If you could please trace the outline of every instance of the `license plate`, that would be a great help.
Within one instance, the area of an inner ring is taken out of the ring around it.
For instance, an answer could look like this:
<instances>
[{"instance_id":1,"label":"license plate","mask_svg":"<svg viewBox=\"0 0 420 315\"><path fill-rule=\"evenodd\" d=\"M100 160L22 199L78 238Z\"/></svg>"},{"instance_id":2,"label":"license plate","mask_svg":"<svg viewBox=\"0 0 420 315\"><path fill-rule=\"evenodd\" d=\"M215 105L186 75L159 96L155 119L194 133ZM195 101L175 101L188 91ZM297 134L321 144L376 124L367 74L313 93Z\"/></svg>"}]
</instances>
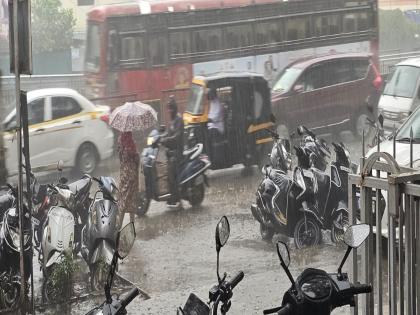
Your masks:
<instances>
[{"instance_id":1,"label":"license plate","mask_svg":"<svg viewBox=\"0 0 420 315\"><path fill-rule=\"evenodd\" d=\"M40 221L36 218L32 216L31 219L33 225L38 226L40 223Z\"/></svg>"},{"instance_id":2,"label":"license plate","mask_svg":"<svg viewBox=\"0 0 420 315\"><path fill-rule=\"evenodd\" d=\"M195 184L198 185L202 184L204 181L204 177L202 176L198 176L195 180Z\"/></svg>"}]
</instances>

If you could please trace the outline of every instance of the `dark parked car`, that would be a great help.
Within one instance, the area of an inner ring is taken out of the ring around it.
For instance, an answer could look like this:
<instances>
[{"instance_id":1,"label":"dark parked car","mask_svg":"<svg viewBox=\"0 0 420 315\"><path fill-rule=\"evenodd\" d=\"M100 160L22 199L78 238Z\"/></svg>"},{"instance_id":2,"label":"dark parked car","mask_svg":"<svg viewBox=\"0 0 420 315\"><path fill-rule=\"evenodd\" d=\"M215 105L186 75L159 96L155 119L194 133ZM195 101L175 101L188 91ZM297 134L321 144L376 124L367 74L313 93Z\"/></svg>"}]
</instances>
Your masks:
<instances>
[{"instance_id":1,"label":"dark parked car","mask_svg":"<svg viewBox=\"0 0 420 315\"><path fill-rule=\"evenodd\" d=\"M381 93L382 79L373 61L371 54L363 53L353 53L351 54L337 54L296 61L285 68L275 81L272 90L272 103L273 111L279 124L279 132L283 133L287 130L292 133L298 125L305 125L318 133L329 132L336 130L352 130L356 136L361 136L364 129L368 128L366 121L367 116L372 119L376 116L378 100Z\"/></svg>"}]
</instances>

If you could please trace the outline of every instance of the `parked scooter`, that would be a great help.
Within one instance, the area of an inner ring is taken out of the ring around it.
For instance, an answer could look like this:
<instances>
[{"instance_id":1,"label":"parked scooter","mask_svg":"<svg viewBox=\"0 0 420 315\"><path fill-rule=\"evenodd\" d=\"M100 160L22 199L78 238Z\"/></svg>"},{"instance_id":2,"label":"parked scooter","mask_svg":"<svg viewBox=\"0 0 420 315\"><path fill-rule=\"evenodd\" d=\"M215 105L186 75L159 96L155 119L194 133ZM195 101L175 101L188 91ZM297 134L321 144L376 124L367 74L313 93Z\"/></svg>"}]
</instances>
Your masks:
<instances>
[{"instance_id":1,"label":"parked scooter","mask_svg":"<svg viewBox=\"0 0 420 315\"><path fill-rule=\"evenodd\" d=\"M11 206L4 213L0 230L0 309L5 308L13 308L20 300L21 277L20 270L20 247L21 249L19 230L19 213L14 200ZM26 196L24 196L24 201L23 236L25 275L27 281L31 274L31 258L32 254L31 247L31 230L30 226L31 222L29 218ZM17 199L17 188L8 185L10 189L9 193L12 198Z\"/></svg>"},{"instance_id":2,"label":"parked scooter","mask_svg":"<svg viewBox=\"0 0 420 315\"><path fill-rule=\"evenodd\" d=\"M148 147L143 150L142 154L141 165L145 180L145 191L140 192L138 200L138 215L144 215L148 210L152 199L158 201L168 201L171 197L168 175L168 169L166 150L160 143L161 135L158 130L153 130L149 135L147 139ZM207 184L207 178L205 172L211 165L211 163L206 155L202 154L204 146L200 143L188 150L184 151L183 155L184 159L180 164L177 176L180 197L188 201L193 206L197 206L201 204L205 195L205 184Z\"/></svg>"},{"instance_id":3,"label":"parked scooter","mask_svg":"<svg viewBox=\"0 0 420 315\"><path fill-rule=\"evenodd\" d=\"M89 215L86 226L82 230L82 247L81 252L84 259L88 264L90 272L90 278L92 290L98 290L103 287L106 279L106 274L112 262L116 245L118 204L117 206L118 192L117 186L113 178L109 177L102 177L98 178L92 177L92 179L98 183L98 189L89 210Z\"/></svg>"},{"instance_id":4,"label":"parked scooter","mask_svg":"<svg viewBox=\"0 0 420 315\"><path fill-rule=\"evenodd\" d=\"M46 220L43 225L43 234L41 242L41 249L39 258L43 274L43 299L47 301L56 297L56 287L51 277L56 267L66 259L72 259L75 246L74 242L75 238L75 218L71 210L74 209L75 200L75 196L71 190L59 186L47 185L52 192L54 198L56 198L57 203L49 209Z\"/></svg>"},{"instance_id":5,"label":"parked scooter","mask_svg":"<svg viewBox=\"0 0 420 315\"><path fill-rule=\"evenodd\" d=\"M209 301L207 304L194 294L192 292L183 308L179 307L177 311L177 315L193 315L197 314L202 315L217 315L219 310L219 304L221 304L220 311L222 315L227 314L231 306L231 300L233 296L233 290L236 286L244 277L244 273L241 271L230 281L226 280L227 275L225 272L222 279L219 274L219 254L220 250L226 243L230 234L230 226L227 218L224 215L216 226L216 234L215 236L216 240L217 262L217 270L218 284L211 288L209 292Z\"/></svg>"},{"instance_id":6,"label":"parked scooter","mask_svg":"<svg viewBox=\"0 0 420 315\"><path fill-rule=\"evenodd\" d=\"M281 265L286 273L292 285L290 289L283 296L282 306L270 309L264 310L263 314L296 315L310 314L317 315L329 315L336 308L347 305L355 308L355 295L362 294L366 294L372 292L372 286L358 283L354 284L350 283L347 273L342 273L342 268L350 253L353 248L358 248L365 240L369 235L371 226L364 224L349 226L344 236L344 241L348 246L346 253L338 269L338 273L328 274L324 270L309 268L302 272L300 276L295 281L288 268L290 264L290 257L288 248L286 244L281 242L277 242L277 251L280 259Z\"/></svg>"},{"instance_id":7,"label":"parked scooter","mask_svg":"<svg viewBox=\"0 0 420 315\"><path fill-rule=\"evenodd\" d=\"M119 231L116 236L116 249L113 255L112 261L107 278L105 286L105 293L106 299L104 303L98 307L96 307L87 313L86 315L100 315L104 314L111 315L122 315L127 314L126 307L140 292L138 288L134 288L129 291L128 294L121 298L117 296L112 296L111 291L113 280L115 273L118 259L123 259L127 256L133 245L136 237L134 225L132 221Z\"/></svg>"}]
</instances>

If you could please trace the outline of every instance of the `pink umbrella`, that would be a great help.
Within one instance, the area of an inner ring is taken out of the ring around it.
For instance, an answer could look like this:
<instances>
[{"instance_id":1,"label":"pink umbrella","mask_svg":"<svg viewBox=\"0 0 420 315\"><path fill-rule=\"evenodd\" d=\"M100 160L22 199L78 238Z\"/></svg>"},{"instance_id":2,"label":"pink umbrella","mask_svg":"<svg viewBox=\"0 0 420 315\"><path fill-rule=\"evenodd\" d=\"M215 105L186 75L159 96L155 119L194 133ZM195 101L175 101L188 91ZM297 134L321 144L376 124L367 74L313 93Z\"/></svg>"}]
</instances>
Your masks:
<instances>
[{"instance_id":1,"label":"pink umbrella","mask_svg":"<svg viewBox=\"0 0 420 315\"><path fill-rule=\"evenodd\" d=\"M135 102L128 102L123 105L118 107L114 110L110 116L110 126L122 132L139 131L145 130L151 127L156 126L157 122L157 112L149 105L137 101Z\"/></svg>"}]
</instances>

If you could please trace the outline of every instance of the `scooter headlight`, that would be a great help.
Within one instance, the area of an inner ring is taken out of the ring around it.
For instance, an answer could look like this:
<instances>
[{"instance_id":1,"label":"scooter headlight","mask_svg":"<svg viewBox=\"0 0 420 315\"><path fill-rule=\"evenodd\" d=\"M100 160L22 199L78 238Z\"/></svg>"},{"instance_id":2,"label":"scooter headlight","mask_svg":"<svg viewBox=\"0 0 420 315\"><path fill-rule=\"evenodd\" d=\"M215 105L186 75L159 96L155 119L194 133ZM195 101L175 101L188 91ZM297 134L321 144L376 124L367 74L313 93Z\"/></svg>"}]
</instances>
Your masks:
<instances>
[{"instance_id":1,"label":"scooter headlight","mask_svg":"<svg viewBox=\"0 0 420 315\"><path fill-rule=\"evenodd\" d=\"M152 145L154 141L154 137L149 136L148 138L147 136L147 145L150 146Z\"/></svg>"},{"instance_id":2,"label":"scooter headlight","mask_svg":"<svg viewBox=\"0 0 420 315\"><path fill-rule=\"evenodd\" d=\"M119 192L118 188L114 185L112 185L111 197L112 197L115 202L118 202L118 196Z\"/></svg>"}]
</instances>

